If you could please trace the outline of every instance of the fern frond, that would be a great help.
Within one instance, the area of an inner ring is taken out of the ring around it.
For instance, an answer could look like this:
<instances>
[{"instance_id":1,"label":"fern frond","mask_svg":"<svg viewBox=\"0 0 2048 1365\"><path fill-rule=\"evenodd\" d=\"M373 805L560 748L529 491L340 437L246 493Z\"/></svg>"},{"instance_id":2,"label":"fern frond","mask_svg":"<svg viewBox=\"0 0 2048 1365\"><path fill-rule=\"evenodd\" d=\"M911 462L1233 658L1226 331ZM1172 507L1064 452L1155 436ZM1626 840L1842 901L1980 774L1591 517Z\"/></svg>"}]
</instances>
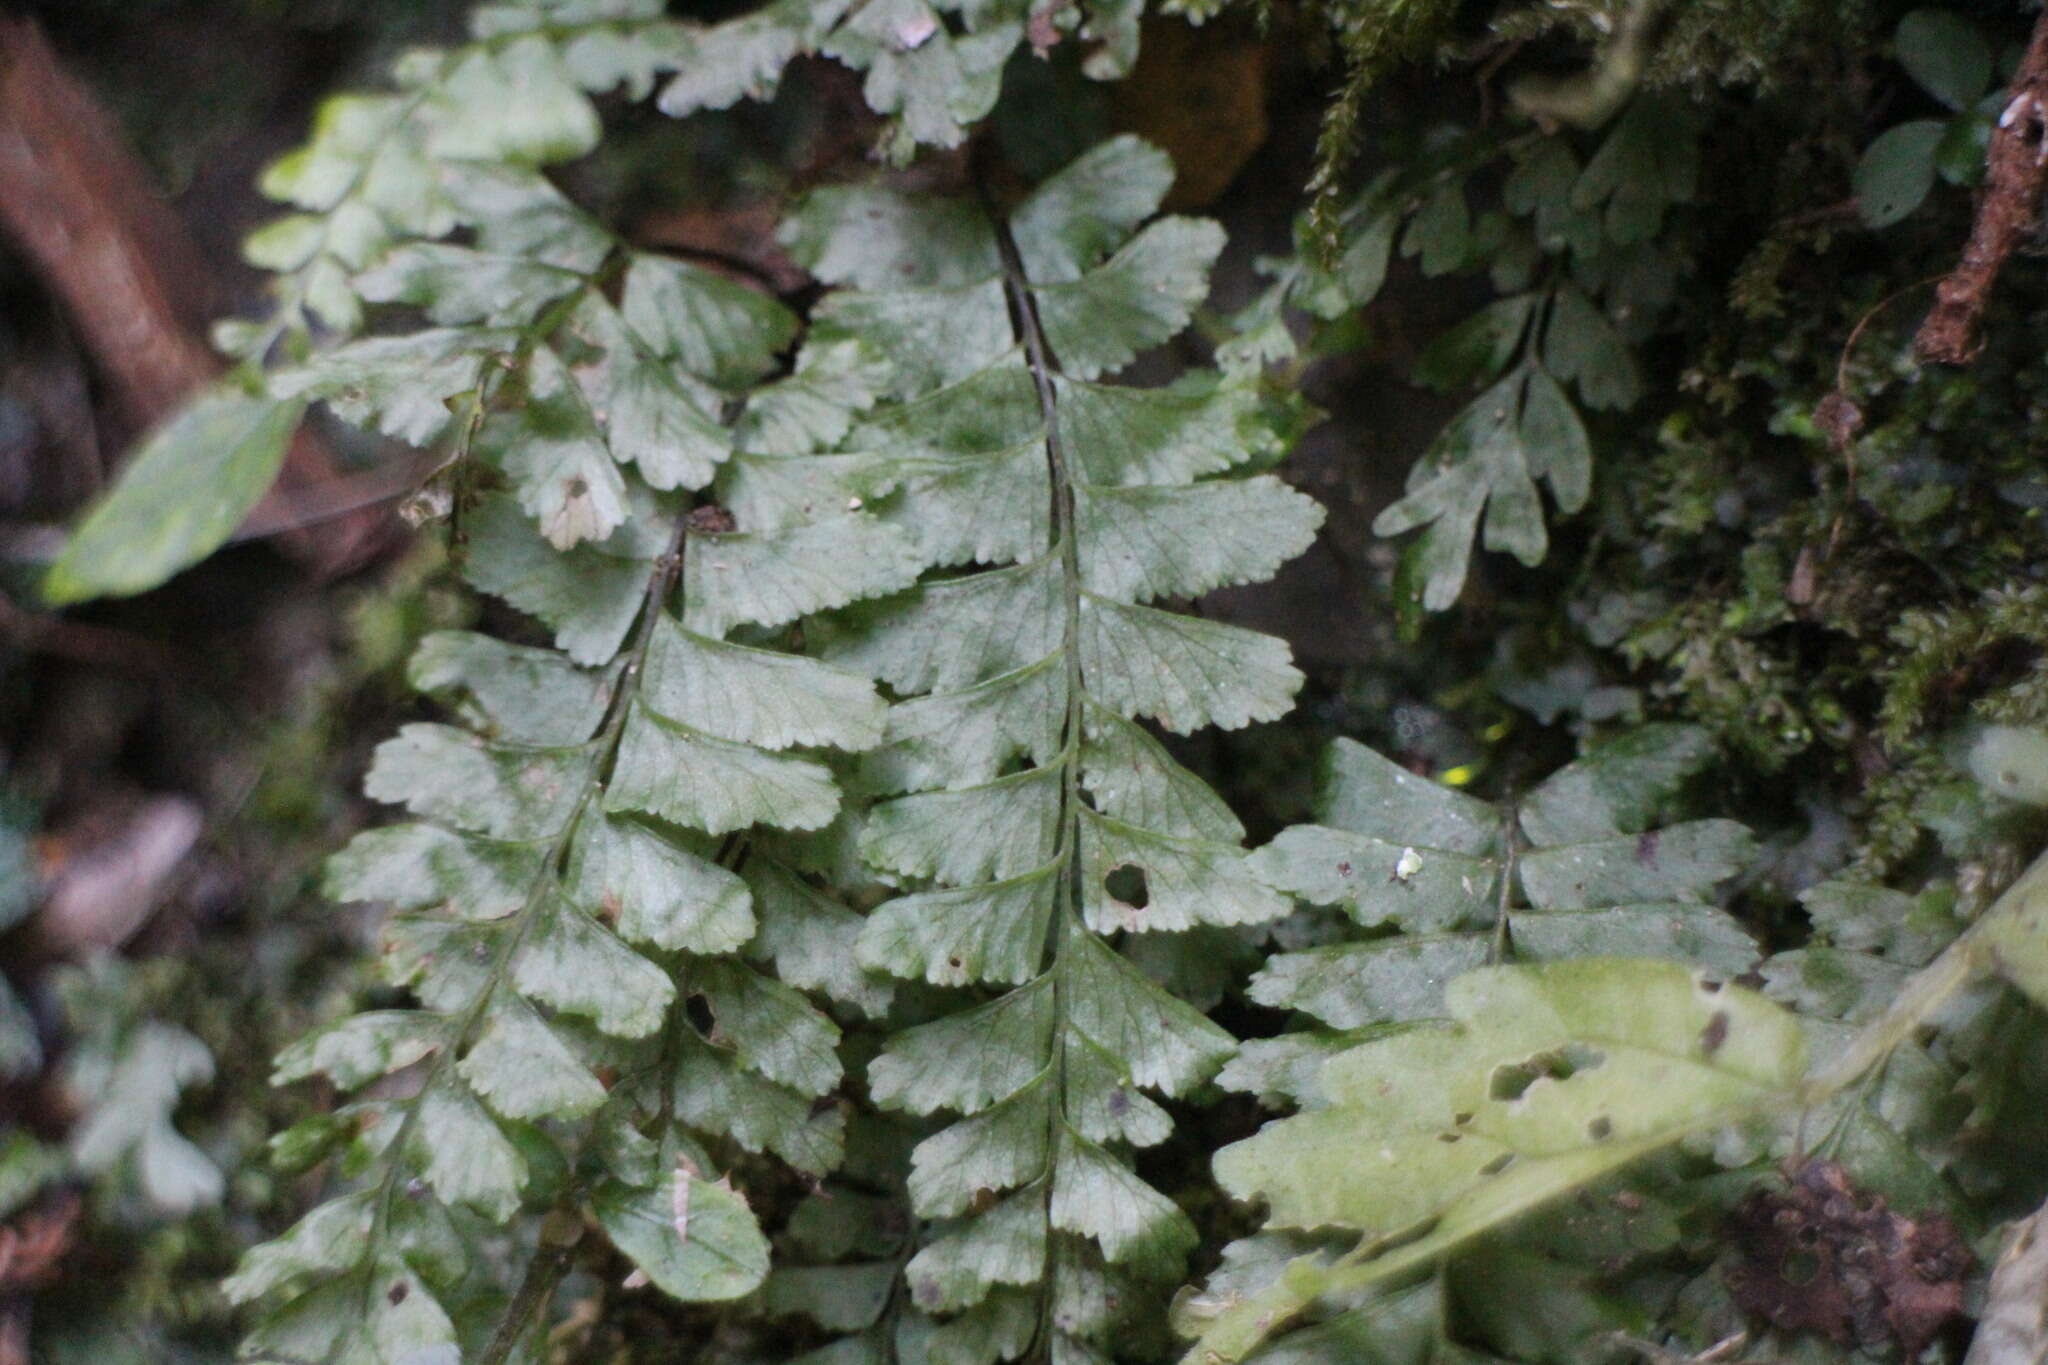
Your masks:
<instances>
[{"instance_id":1,"label":"fern frond","mask_svg":"<svg viewBox=\"0 0 2048 1365\"><path fill-rule=\"evenodd\" d=\"M1195 1240L1187 1216L1133 1173L1123 1152L1165 1140L1172 1122L1146 1092L1179 1097L1214 1074L1233 1046L1224 1031L1149 981L1111 945L1118 936L1269 922L1288 906L1244 867L1239 823L1137 718L1180 732L1268 720L1284 712L1300 680L1281 642L1149 604L1265 577L1310 541L1321 510L1271 476L1219 477L1279 442L1250 384L1200 372L1159 390L1121 387L1103 377L1180 330L1201 296L1222 235L1206 222L1150 218L1172 177L1163 154L1126 137L1093 149L997 222L975 203L936 203L872 188L819 191L784 233L806 267L844 288L818 306L814 338L851 340L887 360L886 401L864 416L822 468L915 542L927 574L915 589L840 612L816 627L825 658L876 677L896 698L882 743L861 763L861 782L878 796L859 834L864 859L903 892L870 913L857 948L866 966L961 992L957 1009L894 1035L868 1069L875 1103L916 1116L950 1115L912 1153L908 1197L927 1229L906 1269L910 1306L897 1325L948 1358L1010 1359L1036 1346L1088 1360L1140 1299L1119 1284L1171 1282Z\"/></svg>"},{"instance_id":2,"label":"fern frond","mask_svg":"<svg viewBox=\"0 0 2048 1365\"><path fill-rule=\"evenodd\" d=\"M1315 1070L1326 1056L1378 1031L1440 1015L1444 984L1460 973L1502 961L1550 962L1601 954L1680 960L1729 978L1755 966L1759 946L1738 921L1712 903L1713 890L1750 863L1756 843L1740 824L1711 818L1656 828L1653 822L1677 789L1712 757L1704 731L1674 724L1641 727L1552 775L1507 812L1413 774L1361 745L1341 739L1328 750L1320 777L1316 824L1290 827L1250 858L1255 874L1309 904L1336 908L1357 926L1402 931L1269 956L1249 986L1255 1002L1300 1012L1330 1027L1246 1043L1220 1078L1224 1086L1291 1103L1313 1096Z\"/></svg>"},{"instance_id":3,"label":"fern frond","mask_svg":"<svg viewBox=\"0 0 2048 1365\"><path fill-rule=\"evenodd\" d=\"M841 431L870 399L856 372L824 362L771 382L798 321L774 301L702 269L626 248L521 162L583 147L580 82L614 83L621 49L600 60L577 45L624 34L618 23L520 30L524 10L491 6L478 13L479 43L438 61L426 92L455 90L478 63L534 100L494 125L426 116L443 96L420 94L404 144L437 207L346 281L356 303L416 308L434 325L421 332L344 341L272 377L273 393L327 401L344 417L417 443L452 438L467 482L498 484L463 512L466 576L553 630L551 650L462 632L429 636L411 664L414 685L447 701L454 723L414 723L378 749L366 790L417 819L362 835L330 863L327 888L337 899L388 901L383 971L418 1004L346 1018L279 1057L279 1081L323 1074L359 1098L279 1142L301 1164L341 1147L344 1172L364 1182L248 1257L228 1292L274 1304L249 1339L252 1356L299 1361L503 1360L539 1307L526 1290L508 1300L476 1233L554 1210L583 1211L658 1288L686 1300L733 1300L758 1286L768 1249L742 1197L712 1177L712 1152L765 1151L819 1175L839 1162L844 1116L818 1100L839 1085L838 1026L793 986L758 972L738 951L815 962L852 934L851 911L819 917L773 860L748 858L755 830L822 830L841 805L831 752L868 748L883 736L884 706L867 679L785 650L800 616L909 586L923 563L903 532L842 501L775 510L763 502L736 439L789 424ZM878 1011L887 988L843 973L792 974ZM327 128L292 175L318 179ZM426 239L460 225L466 244Z\"/></svg>"},{"instance_id":4,"label":"fern frond","mask_svg":"<svg viewBox=\"0 0 2048 1365\"><path fill-rule=\"evenodd\" d=\"M1273 278L1265 293L1236 317L1218 359L1231 373L1247 373L1298 354L1284 321L1290 308L1307 312L1319 327L1341 327L1379 295L1397 245L1428 276L1486 270L1499 297L1435 339L1416 360L1414 382L1444 392L1478 392L1413 465L1402 497L1378 515L1373 531L1386 538L1421 531L1404 550L1395 590L1407 621L1453 606L1465 585L1475 543L1536 566L1549 550L1541 484L1564 515L1582 510L1593 491L1594 442L1581 409L1622 411L1638 403L1644 384L1633 348L1657 329L1672 301L1681 263L1660 241L1671 209L1695 196L1702 119L1673 97L1648 93L1633 100L1583 163L1571 134L1444 132L1428 158L1385 171L1348 200L1325 190L1295 224L1296 254L1264 265ZM1498 211L1473 208L1475 170L1505 161Z\"/></svg>"}]
</instances>

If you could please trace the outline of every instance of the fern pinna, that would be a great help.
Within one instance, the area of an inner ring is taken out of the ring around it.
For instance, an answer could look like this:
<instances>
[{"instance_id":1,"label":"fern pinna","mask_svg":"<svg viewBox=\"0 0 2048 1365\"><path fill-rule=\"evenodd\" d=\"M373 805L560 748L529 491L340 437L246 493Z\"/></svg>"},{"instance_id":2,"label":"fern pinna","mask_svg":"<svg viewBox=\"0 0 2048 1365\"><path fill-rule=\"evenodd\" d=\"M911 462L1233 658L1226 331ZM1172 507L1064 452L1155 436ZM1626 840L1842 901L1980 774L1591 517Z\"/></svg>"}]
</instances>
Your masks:
<instances>
[{"instance_id":1,"label":"fern pinna","mask_svg":"<svg viewBox=\"0 0 2048 1365\"><path fill-rule=\"evenodd\" d=\"M1289 907L1244 867L1239 822L1137 719L1181 733L1278 717L1301 681L1281 641L1151 605L1265 577L1310 541L1321 510L1271 476L1216 477L1276 451L1281 438L1255 384L1201 371L1149 390L1099 382L1186 325L1223 238L1214 224L1153 215L1173 176L1164 154L1123 137L1086 153L997 221L982 202L855 186L813 193L783 233L811 272L836 286L813 316L813 345L854 344L881 361L885 400L863 416L836 453L806 463L824 502L862 502L913 540L927 575L914 590L851 607L815 627L823 658L879 679L895 697L882 743L860 761L859 781L873 797L857 845L868 865L902 892L871 912L858 940L864 966L953 991L951 1006L888 1039L866 1076L877 1106L937 1121L911 1155L908 1196L926 1231L906 1268L908 1305L872 1327L854 1359L889 1359L900 1342L933 1360L999 1360L1034 1350L1068 1360L1106 1358L1100 1343L1147 1299L1125 1283L1172 1284L1196 1238L1187 1216L1133 1173L1123 1152L1164 1141L1172 1121L1144 1091L1181 1096L1212 1076L1233 1049L1227 1033L1139 973L1113 946L1117 937L1269 922Z\"/></svg>"},{"instance_id":2,"label":"fern pinna","mask_svg":"<svg viewBox=\"0 0 2048 1365\"><path fill-rule=\"evenodd\" d=\"M431 122L432 100L414 101L418 192L437 207L412 223L378 219L393 241L344 286L358 302L418 309L432 326L344 342L270 377L268 402L325 399L338 414L419 444L451 440L466 577L546 625L552 649L458 631L429 636L412 663L413 682L448 701L454 723L413 723L379 749L366 787L419 819L362 835L332 861L328 887L338 899L389 902L383 969L418 1005L359 1014L309 1038L279 1059L281 1080L322 1074L359 1097L279 1139L287 1165L341 1152L339 1171L362 1182L247 1258L228 1292L274 1305L249 1339L251 1358L300 1362L493 1361L524 1357L545 1302L587 1220L637 1266L636 1277L687 1301L736 1299L766 1274L767 1246L742 1196L714 1177L712 1152L765 1151L818 1174L838 1163L843 1115L818 1099L840 1083L839 1027L792 986L750 966L741 949L878 1010L887 990L855 974L804 970L851 944L852 912L811 904L767 853L737 871L758 833L828 826L841 800L825 751L869 746L882 736L883 704L866 678L781 650L800 616L910 585L921 564L908 537L855 506L778 502L759 462L843 428L859 392L824 359L769 383L799 322L773 300L697 267L628 249L497 144L481 150ZM578 138L540 136L544 119L587 104L565 79L517 130L557 156L578 150ZM513 1288L483 1239L514 1224L544 1248ZM287 331L325 287L300 280L287 291ZM374 183L398 139L364 154L361 183ZM318 306L329 325L354 326L363 317L335 303ZM347 193L316 235L331 243ZM468 241L422 240L461 227Z\"/></svg>"}]
</instances>

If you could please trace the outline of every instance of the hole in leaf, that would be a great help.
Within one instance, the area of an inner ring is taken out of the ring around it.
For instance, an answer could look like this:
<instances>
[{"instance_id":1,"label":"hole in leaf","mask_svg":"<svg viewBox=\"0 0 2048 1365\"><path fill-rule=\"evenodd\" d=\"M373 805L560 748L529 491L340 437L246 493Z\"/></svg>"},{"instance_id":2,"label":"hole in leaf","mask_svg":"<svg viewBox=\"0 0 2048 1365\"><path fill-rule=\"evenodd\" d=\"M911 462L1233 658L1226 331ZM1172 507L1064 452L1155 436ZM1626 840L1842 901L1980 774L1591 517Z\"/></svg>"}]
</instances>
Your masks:
<instances>
[{"instance_id":1,"label":"hole in leaf","mask_svg":"<svg viewBox=\"0 0 2048 1365\"><path fill-rule=\"evenodd\" d=\"M731 533L738 529L736 519L727 508L714 504L705 504L691 510L685 519L686 529L692 535L715 535Z\"/></svg>"},{"instance_id":2,"label":"hole in leaf","mask_svg":"<svg viewBox=\"0 0 2048 1365\"><path fill-rule=\"evenodd\" d=\"M687 1017L690 1024L697 1032L708 1036L715 1028L715 1017L707 999L700 995L692 995L688 1000L686 1006Z\"/></svg>"},{"instance_id":3,"label":"hole in leaf","mask_svg":"<svg viewBox=\"0 0 2048 1365\"><path fill-rule=\"evenodd\" d=\"M1489 1080L1489 1099L1505 1102L1519 1100L1532 1084L1541 1079L1564 1080L1581 1071L1594 1069L1603 1064L1606 1056L1597 1049L1577 1043L1535 1054L1521 1062L1496 1067Z\"/></svg>"},{"instance_id":4,"label":"hole in leaf","mask_svg":"<svg viewBox=\"0 0 2048 1365\"><path fill-rule=\"evenodd\" d=\"M1497 1067L1491 1075L1489 1086L1489 1098L1497 1101L1508 1102L1518 1100L1527 1089L1542 1073L1526 1063Z\"/></svg>"},{"instance_id":5,"label":"hole in leaf","mask_svg":"<svg viewBox=\"0 0 2048 1365\"><path fill-rule=\"evenodd\" d=\"M1515 1155L1510 1152L1504 1152L1489 1161L1478 1170L1481 1175L1490 1176L1496 1175L1507 1169L1515 1161Z\"/></svg>"},{"instance_id":6,"label":"hole in leaf","mask_svg":"<svg viewBox=\"0 0 2048 1365\"><path fill-rule=\"evenodd\" d=\"M1598 1048L1584 1043L1571 1043L1558 1050L1563 1059L1563 1067L1552 1072L1560 1080L1579 1072L1595 1070L1606 1062L1605 1053Z\"/></svg>"},{"instance_id":7,"label":"hole in leaf","mask_svg":"<svg viewBox=\"0 0 2048 1365\"><path fill-rule=\"evenodd\" d=\"M1604 1141L1611 1137L1613 1130L1613 1125L1611 1119L1603 1115L1594 1118L1588 1123L1587 1128L1588 1137L1595 1142Z\"/></svg>"},{"instance_id":8,"label":"hole in leaf","mask_svg":"<svg viewBox=\"0 0 2048 1365\"><path fill-rule=\"evenodd\" d=\"M1106 892L1115 900L1134 909L1144 909L1149 903L1149 894L1144 869L1132 864L1121 864L1106 873L1103 884Z\"/></svg>"}]
</instances>

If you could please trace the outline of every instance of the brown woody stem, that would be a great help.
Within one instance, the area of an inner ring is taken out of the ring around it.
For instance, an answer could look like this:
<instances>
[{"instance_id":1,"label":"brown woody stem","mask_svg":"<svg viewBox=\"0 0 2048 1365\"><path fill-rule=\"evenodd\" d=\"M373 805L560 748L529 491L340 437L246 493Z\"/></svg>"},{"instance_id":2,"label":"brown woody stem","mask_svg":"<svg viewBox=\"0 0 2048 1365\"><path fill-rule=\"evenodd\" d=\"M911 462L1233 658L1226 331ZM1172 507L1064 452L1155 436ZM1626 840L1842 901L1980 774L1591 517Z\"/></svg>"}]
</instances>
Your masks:
<instances>
[{"instance_id":1,"label":"brown woody stem","mask_svg":"<svg viewBox=\"0 0 2048 1365\"><path fill-rule=\"evenodd\" d=\"M2021 241L2033 230L2044 183L2048 183L2048 12L2043 13L2010 87L2010 101L1990 140L1986 186L1961 261L1938 285L1936 302L1915 337L1915 352L1922 361L1957 365L1972 362L1982 349L1981 323L1999 272Z\"/></svg>"}]
</instances>

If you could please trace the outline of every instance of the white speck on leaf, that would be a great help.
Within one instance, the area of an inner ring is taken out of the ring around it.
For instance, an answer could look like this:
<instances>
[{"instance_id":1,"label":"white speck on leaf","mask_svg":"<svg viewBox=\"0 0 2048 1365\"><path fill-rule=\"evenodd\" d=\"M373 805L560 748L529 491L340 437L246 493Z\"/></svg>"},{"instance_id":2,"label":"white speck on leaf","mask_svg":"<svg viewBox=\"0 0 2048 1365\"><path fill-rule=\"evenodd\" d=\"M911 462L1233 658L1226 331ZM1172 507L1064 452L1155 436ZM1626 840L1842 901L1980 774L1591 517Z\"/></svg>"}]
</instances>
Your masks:
<instances>
[{"instance_id":1,"label":"white speck on leaf","mask_svg":"<svg viewBox=\"0 0 2048 1365\"><path fill-rule=\"evenodd\" d=\"M897 26L895 36L900 50L909 51L920 47L934 35L939 27L937 17L928 10L920 15L906 20Z\"/></svg>"},{"instance_id":2,"label":"white speck on leaf","mask_svg":"<svg viewBox=\"0 0 2048 1365\"><path fill-rule=\"evenodd\" d=\"M1404 883L1423 867L1422 859L1413 847L1405 847L1394 869L1394 877Z\"/></svg>"}]
</instances>

